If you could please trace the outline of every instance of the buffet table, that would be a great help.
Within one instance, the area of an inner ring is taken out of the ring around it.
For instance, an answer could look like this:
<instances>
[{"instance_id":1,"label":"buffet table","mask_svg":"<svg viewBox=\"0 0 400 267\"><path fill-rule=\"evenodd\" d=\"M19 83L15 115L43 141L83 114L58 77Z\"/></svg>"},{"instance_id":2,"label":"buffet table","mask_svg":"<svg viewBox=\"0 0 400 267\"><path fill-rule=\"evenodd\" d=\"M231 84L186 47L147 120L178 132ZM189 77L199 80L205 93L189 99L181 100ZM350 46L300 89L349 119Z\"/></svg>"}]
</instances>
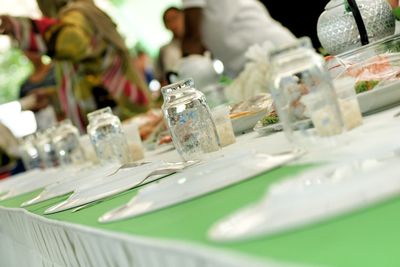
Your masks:
<instances>
[{"instance_id":1,"label":"buffet table","mask_svg":"<svg viewBox=\"0 0 400 267\"><path fill-rule=\"evenodd\" d=\"M392 117L400 108L394 108L365 118L362 126L346 134L348 139L347 144L357 143L365 145L350 145L321 150L315 149L305 155L298 161L213 193L184 203L139 217L109 224L101 224L97 222L99 216L112 209L127 202L136 194L137 190L131 190L106 201L74 213L66 211L50 215L42 215L45 209L67 197L60 197L23 209L19 208L20 204L38 194L39 191L33 192L0 202L0 266L169 266L173 267L182 266L376 266L400 266L400 255L397 248L400 244L400 197L396 197L368 208L296 230L267 237L261 237L255 240L232 243L218 243L210 241L207 237L207 231L218 220L240 208L261 198L270 184L313 168L325 162L336 161L345 161L353 157L368 154L374 155L374 150L399 146L400 117ZM225 149L226 153L240 149L256 149L260 152L277 153L287 150L290 146L281 132L260 138L254 131L238 138L237 143ZM156 151L149 154L146 159L178 159L177 152L170 150L165 152Z\"/></svg>"}]
</instances>

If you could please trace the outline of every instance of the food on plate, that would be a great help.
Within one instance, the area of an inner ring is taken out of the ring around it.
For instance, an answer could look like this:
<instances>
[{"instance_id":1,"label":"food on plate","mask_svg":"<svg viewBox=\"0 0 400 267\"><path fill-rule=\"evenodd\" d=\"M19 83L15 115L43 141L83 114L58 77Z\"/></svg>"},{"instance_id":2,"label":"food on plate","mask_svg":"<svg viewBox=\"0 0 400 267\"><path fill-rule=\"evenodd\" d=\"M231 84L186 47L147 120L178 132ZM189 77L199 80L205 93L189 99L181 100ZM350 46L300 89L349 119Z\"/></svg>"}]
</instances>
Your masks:
<instances>
[{"instance_id":1,"label":"food on plate","mask_svg":"<svg viewBox=\"0 0 400 267\"><path fill-rule=\"evenodd\" d=\"M143 141L147 140L149 137L159 125L159 124L163 122L163 118L162 111L160 110L154 110L154 109L142 114L138 115L130 119L124 121L123 124L127 124L134 123L138 126L140 134L140 136L142 140Z\"/></svg>"},{"instance_id":2,"label":"food on plate","mask_svg":"<svg viewBox=\"0 0 400 267\"><path fill-rule=\"evenodd\" d=\"M269 134L275 132L282 131L283 127L279 120L279 118L276 112L274 110L258 121L254 128L254 130L260 134L261 135Z\"/></svg>"},{"instance_id":3,"label":"food on plate","mask_svg":"<svg viewBox=\"0 0 400 267\"><path fill-rule=\"evenodd\" d=\"M159 136L165 132L167 128L163 119L163 115L161 110L156 109L146 112L148 113L141 114L123 122L124 123L136 123L139 129L140 136L142 140L145 144L156 143L160 138ZM167 143L168 141L166 138L162 143Z\"/></svg>"},{"instance_id":4,"label":"food on plate","mask_svg":"<svg viewBox=\"0 0 400 267\"><path fill-rule=\"evenodd\" d=\"M382 55L378 55L380 56L376 56L369 59L364 62L353 65L350 65L350 66L347 71L349 75L358 78L362 78L365 76L369 77L373 75L377 75L381 78L383 74L389 75L387 74L392 75L394 69L393 68L389 60L388 56Z\"/></svg>"},{"instance_id":5,"label":"food on plate","mask_svg":"<svg viewBox=\"0 0 400 267\"><path fill-rule=\"evenodd\" d=\"M244 101L242 101L232 106L230 112L230 118L233 119L237 118L254 114L264 110L266 110L268 113L271 109L272 111L273 101L270 94L261 94Z\"/></svg>"},{"instance_id":6,"label":"food on plate","mask_svg":"<svg viewBox=\"0 0 400 267\"><path fill-rule=\"evenodd\" d=\"M158 144L160 145L170 143L172 142L172 137L169 135L165 135L167 136L162 136L164 137L160 138Z\"/></svg>"},{"instance_id":7,"label":"food on plate","mask_svg":"<svg viewBox=\"0 0 400 267\"><path fill-rule=\"evenodd\" d=\"M252 114L255 112L246 111L242 111L244 112L232 113L230 114L230 118L233 119L238 118L244 116L246 116L250 114Z\"/></svg>"},{"instance_id":8,"label":"food on plate","mask_svg":"<svg viewBox=\"0 0 400 267\"><path fill-rule=\"evenodd\" d=\"M274 111L270 113L262 119L260 121L262 126L266 126L278 123L279 122L279 118L276 112Z\"/></svg>"},{"instance_id":9,"label":"food on plate","mask_svg":"<svg viewBox=\"0 0 400 267\"><path fill-rule=\"evenodd\" d=\"M341 61L341 67L343 70L341 74L334 78L340 78L347 76L354 78L356 82L355 87L356 93L362 93L373 89L394 81L398 81L400 77L400 53L386 53L371 57L361 62L355 63L350 62L346 61ZM337 72L338 66L334 66L329 69L332 75Z\"/></svg>"},{"instance_id":10,"label":"food on plate","mask_svg":"<svg viewBox=\"0 0 400 267\"><path fill-rule=\"evenodd\" d=\"M378 85L379 81L377 80L367 80L365 81L360 81L356 82L355 86L356 94L364 92L371 90L377 85Z\"/></svg>"}]
</instances>

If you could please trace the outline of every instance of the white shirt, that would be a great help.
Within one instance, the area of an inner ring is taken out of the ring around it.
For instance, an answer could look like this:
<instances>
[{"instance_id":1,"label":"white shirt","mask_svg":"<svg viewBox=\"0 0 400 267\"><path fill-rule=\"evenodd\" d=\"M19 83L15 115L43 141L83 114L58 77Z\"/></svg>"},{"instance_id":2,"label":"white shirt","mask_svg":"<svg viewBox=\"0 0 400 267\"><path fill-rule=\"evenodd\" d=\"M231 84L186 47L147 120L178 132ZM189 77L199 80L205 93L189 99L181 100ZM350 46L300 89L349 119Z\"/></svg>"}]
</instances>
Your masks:
<instances>
[{"instance_id":1,"label":"white shirt","mask_svg":"<svg viewBox=\"0 0 400 267\"><path fill-rule=\"evenodd\" d=\"M295 38L289 31L280 24L271 18L265 7L258 0L182 0L183 8L187 8L198 7L203 8L203 23L202 28L203 42L216 58L220 59L224 63L227 74L234 77L243 69L245 62L244 54L251 45L264 43L265 41L269 41L275 46L282 46L293 41Z\"/></svg>"},{"instance_id":2,"label":"white shirt","mask_svg":"<svg viewBox=\"0 0 400 267\"><path fill-rule=\"evenodd\" d=\"M181 44L180 40L176 39L172 39L171 42L161 47L160 50L158 67L163 79L165 79L165 74L169 71L176 71L176 67L182 57L181 48Z\"/></svg>"}]
</instances>

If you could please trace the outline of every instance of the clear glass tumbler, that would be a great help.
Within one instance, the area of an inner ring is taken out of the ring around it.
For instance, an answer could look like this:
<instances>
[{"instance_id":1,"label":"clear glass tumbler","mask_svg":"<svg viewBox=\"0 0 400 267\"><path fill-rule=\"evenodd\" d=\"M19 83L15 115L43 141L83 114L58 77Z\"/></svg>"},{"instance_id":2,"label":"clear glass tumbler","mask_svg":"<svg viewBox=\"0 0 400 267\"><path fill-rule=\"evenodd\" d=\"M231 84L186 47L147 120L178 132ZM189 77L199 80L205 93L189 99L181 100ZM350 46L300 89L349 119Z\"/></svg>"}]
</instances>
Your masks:
<instances>
[{"instance_id":1,"label":"clear glass tumbler","mask_svg":"<svg viewBox=\"0 0 400 267\"><path fill-rule=\"evenodd\" d=\"M346 130L350 130L359 126L362 124L362 115L360 109L359 103L357 99L356 91L354 90L356 81L352 78L348 77L341 77L334 80L334 85L340 109L342 114L343 120Z\"/></svg>"},{"instance_id":2,"label":"clear glass tumbler","mask_svg":"<svg viewBox=\"0 0 400 267\"><path fill-rule=\"evenodd\" d=\"M230 114L230 110L229 106L224 105L220 105L220 106L215 107L212 111L213 118L215 123L220 143L221 147L224 147L232 144L236 142L236 140L231 120L229 114Z\"/></svg>"},{"instance_id":3,"label":"clear glass tumbler","mask_svg":"<svg viewBox=\"0 0 400 267\"><path fill-rule=\"evenodd\" d=\"M35 137L32 135L28 135L30 136L25 137L21 144L19 149L22 161L26 170L29 170L42 167L41 166L41 162L38 149L36 148L35 143Z\"/></svg>"},{"instance_id":4,"label":"clear glass tumbler","mask_svg":"<svg viewBox=\"0 0 400 267\"><path fill-rule=\"evenodd\" d=\"M313 50L309 38L301 38L297 43L281 50L277 50L271 53L271 65L270 88L275 104L277 112L289 140L301 146L306 145L317 136L322 137L327 137L337 135L342 133L344 129L343 123L336 95L333 87L331 78L325 68L323 58ZM310 118L315 126L315 132L307 130L309 123Z\"/></svg>"},{"instance_id":5,"label":"clear glass tumbler","mask_svg":"<svg viewBox=\"0 0 400 267\"><path fill-rule=\"evenodd\" d=\"M73 164L82 164L86 161L84 153L79 141L79 132L77 128L73 126L69 120L64 120L66 121L61 122L55 131L53 135L53 142L59 161L62 166Z\"/></svg>"},{"instance_id":6,"label":"clear glass tumbler","mask_svg":"<svg viewBox=\"0 0 400 267\"><path fill-rule=\"evenodd\" d=\"M194 88L194 83L192 79L187 79L162 88L162 92L164 99L164 103L162 107L163 113L174 143L175 147L182 158L186 160L202 159L206 157L208 153L220 150L217 131L204 95L199 91Z\"/></svg>"},{"instance_id":7,"label":"clear glass tumbler","mask_svg":"<svg viewBox=\"0 0 400 267\"><path fill-rule=\"evenodd\" d=\"M125 133L127 140L130 153L133 161L137 161L143 159L145 156L144 150L138 126L134 123L130 122L132 123L124 124L122 125L124 133Z\"/></svg>"},{"instance_id":8,"label":"clear glass tumbler","mask_svg":"<svg viewBox=\"0 0 400 267\"><path fill-rule=\"evenodd\" d=\"M39 153L40 159L41 159L41 163L43 168L50 168L55 167L59 165L59 161L54 145L52 141L52 136L55 130L55 128L53 127L48 129L42 133L38 134L36 141L36 147Z\"/></svg>"},{"instance_id":9,"label":"clear glass tumbler","mask_svg":"<svg viewBox=\"0 0 400 267\"><path fill-rule=\"evenodd\" d=\"M101 164L106 164L116 162L123 164L131 161L131 157L129 151L127 141L122 129L120 121L118 117L112 114L111 108L107 107L88 114L89 125L87 127L87 132L94 147L98 158Z\"/></svg>"}]
</instances>

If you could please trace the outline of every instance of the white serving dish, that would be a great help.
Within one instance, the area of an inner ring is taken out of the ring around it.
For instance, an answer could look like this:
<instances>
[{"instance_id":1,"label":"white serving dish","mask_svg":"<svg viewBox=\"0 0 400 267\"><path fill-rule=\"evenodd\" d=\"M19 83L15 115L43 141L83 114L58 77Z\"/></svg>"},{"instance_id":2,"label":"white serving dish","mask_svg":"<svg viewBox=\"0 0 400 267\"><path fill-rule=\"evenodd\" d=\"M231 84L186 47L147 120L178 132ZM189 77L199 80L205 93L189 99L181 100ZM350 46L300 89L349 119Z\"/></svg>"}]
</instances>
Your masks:
<instances>
[{"instance_id":1,"label":"white serving dish","mask_svg":"<svg viewBox=\"0 0 400 267\"><path fill-rule=\"evenodd\" d=\"M360 107L362 114L368 114L378 112L384 109L392 107L400 104L400 80L399 82L395 82L384 86L375 88L369 91L358 94L357 97Z\"/></svg>"},{"instance_id":2,"label":"white serving dish","mask_svg":"<svg viewBox=\"0 0 400 267\"><path fill-rule=\"evenodd\" d=\"M231 119L232 123L232 126L235 134L242 134L252 130L259 120L266 116L268 111L267 109L263 109L263 110L235 118Z\"/></svg>"},{"instance_id":3,"label":"white serving dish","mask_svg":"<svg viewBox=\"0 0 400 267\"><path fill-rule=\"evenodd\" d=\"M262 126L261 122L259 121L254 128L254 131L261 135L267 135L272 133L281 131L283 130L283 126L280 122L273 124L265 126ZM313 127L313 125L311 119L307 119L305 120L299 121L297 125L296 124L295 129L299 129L298 125L302 125L302 129L307 129Z\"/></svg>"}]
</instances>

